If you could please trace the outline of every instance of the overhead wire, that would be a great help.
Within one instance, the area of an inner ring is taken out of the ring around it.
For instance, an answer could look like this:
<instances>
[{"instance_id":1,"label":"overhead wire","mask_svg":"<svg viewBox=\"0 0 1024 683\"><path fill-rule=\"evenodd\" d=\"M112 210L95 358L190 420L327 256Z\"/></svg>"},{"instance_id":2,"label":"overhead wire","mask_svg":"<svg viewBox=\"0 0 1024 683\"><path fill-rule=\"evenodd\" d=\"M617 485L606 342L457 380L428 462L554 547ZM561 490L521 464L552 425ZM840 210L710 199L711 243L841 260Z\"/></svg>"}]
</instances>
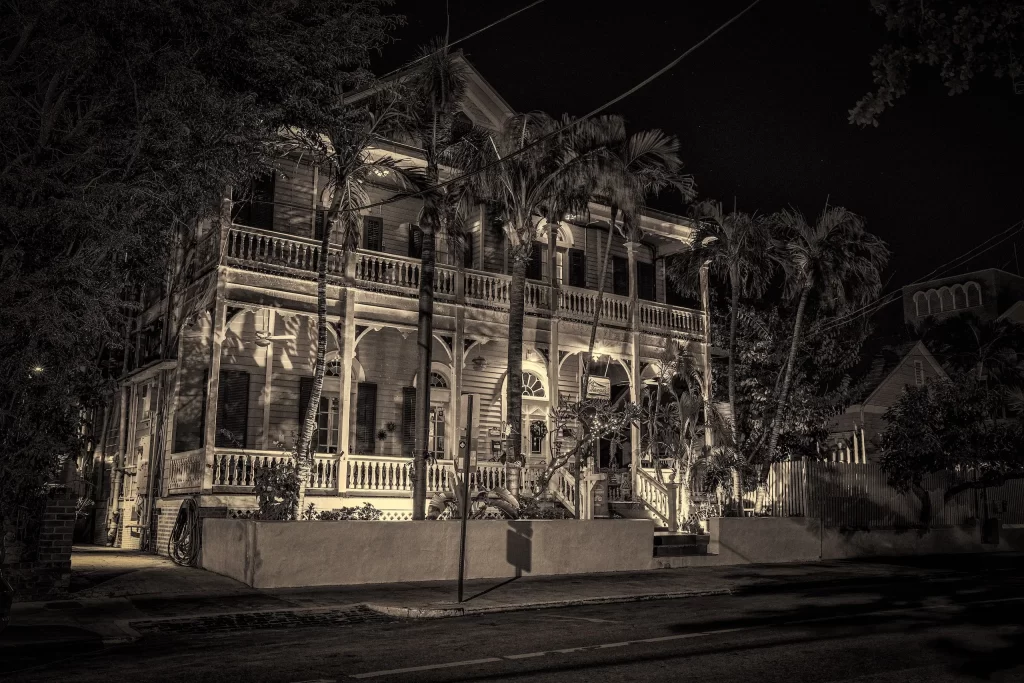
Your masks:
<instances>
[{"instance_id":1,"label":"overhead wire","mask_svg":"<svg viewBox=\"0 0 1024 683\"><path fill-rule=\"evenodd\" d=\"M902 297L902 289L917 284L939 277L1000 245L1007 240L1013 237L1024 229L1024 221L1019 221L1008 228L990 237L968 251L940 265L925 275L905 285L898 290L886 294L863 306L828 323L824 327L809 333L808 337L818 336L850 323L856 318L869 315L898 300Z\"/></svg>"}]
</instances>

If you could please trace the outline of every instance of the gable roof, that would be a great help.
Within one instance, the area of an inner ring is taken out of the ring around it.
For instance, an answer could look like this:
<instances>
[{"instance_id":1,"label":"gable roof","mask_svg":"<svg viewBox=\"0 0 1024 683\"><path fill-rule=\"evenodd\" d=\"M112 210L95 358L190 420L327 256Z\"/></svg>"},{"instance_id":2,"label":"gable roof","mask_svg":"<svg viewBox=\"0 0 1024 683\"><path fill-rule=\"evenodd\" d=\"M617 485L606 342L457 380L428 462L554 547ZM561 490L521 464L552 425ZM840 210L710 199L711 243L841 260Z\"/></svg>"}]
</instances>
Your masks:
<instances>
[{"instance_id":1,"label":"gable roof","mask_svg":"<svg viewBox=\"0 0 1024 683\"><path fill-rule=\"evenodd\" d=\"M877 395L900 368L909 356L917 354L921 355L929 364L937 375L943 379L948 379L947 374L922 341L916 341L907 352L899 356L898 362L888 369L883 378L878 383L871 392L861 403L864 405L871 404L876 395Z\"/></svg>"}]
</instances>

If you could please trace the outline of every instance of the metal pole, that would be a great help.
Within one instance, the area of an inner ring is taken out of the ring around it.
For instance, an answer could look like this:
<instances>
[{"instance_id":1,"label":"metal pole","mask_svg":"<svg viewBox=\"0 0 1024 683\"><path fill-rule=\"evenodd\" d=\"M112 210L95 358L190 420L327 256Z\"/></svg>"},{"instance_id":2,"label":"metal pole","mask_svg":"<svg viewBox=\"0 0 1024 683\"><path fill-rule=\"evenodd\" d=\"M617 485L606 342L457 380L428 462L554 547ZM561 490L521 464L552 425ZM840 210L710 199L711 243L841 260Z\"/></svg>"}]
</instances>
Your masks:
<instances>
[{"instance_id":1,"label":"metal pole","mask_svg":"<svg viewBox=\"0 0 1024 683\"><path fill-rule=\"evenodd\" d=\"M467 399L465 444L462 449L464 461L463 466L461 528L458 583L458 603L463 602L464 588L464 567L466 544L466 535L469 510L469 485L471 437L473 433L473 418L474 398L473 394L468 394Z\"/></svg>"}]
</instances>

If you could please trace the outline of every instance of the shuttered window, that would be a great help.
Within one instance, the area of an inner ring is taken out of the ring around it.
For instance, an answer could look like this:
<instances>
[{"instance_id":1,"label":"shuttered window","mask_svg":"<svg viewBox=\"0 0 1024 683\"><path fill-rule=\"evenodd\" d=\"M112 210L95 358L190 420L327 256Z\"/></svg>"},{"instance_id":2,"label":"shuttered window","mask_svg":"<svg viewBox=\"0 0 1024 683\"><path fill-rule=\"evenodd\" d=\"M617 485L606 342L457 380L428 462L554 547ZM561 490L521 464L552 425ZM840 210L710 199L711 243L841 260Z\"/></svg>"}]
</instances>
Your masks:
<instances>
[{"instance_id":1,"label":"shuttered window","mask_svg":"<svg viewBox=\"0 0 1024 683\"><path fill-rule=\"evenodd\" d=\"M529 263L527 264L526 279L541 280L543 271L543 249L541 243L533 243Z\"/></svg>"},{"instance_id":2,"label":"shuttered window","mask_svg":"<svg viewBox=\"0 0 1024 683\"><path fill-rule=\"evenodd\" d=\"M629 292L629 273L628 262L625 257L613 256L613 293L617 295L628 296Z\"/></svg>"},{"instance_id":3,"label":"shuttered window","mask_svg":"<svg viewBox=\"0 0 1024 683\"><path fill-rule=\"evenodd\" d=\"M221 370L219 376L215 446L223 447L247 448L248 399L249 387L249 372L234 370Z\"/></svg>"},{"instance_id":4,"label":"shuttered window","mask_svg":"<svg viewBox=\"0 0 1024 683\"><path fill-rule=\"evenodd\" d=\"M326 210L322 209L317 209L315 213L314 232L314 239L318 240L322 240L324 236L324 231L326 227Z\"/></svg>"},{"instance_id":5,"label":"shuttered window","mask_svg":"<svg viewBox=\"0 0 1024 683\"><path fill-rule=\"evenodd\" d=\"M468 233L462 241L462 246L463 268L473 268L474 246L476 239L475 233Z\"/></svg>"},{"instance_id":6,"label":"shuttered window","mask_svg":"<svg viewBox=\"0 0 1024 683\"><path fill-rule=\"evenodd\" d=\"M232 217L233 222L251 227L269 230L273 229L275 180L275 172L271 173L253 182L245 191L233 192L232 198L233 202Z\"/></svg>"},{"instance_id":7,"label":"shuttered window","mask_svg":"<svg viewBox=\"0 0 1024 683\"><path fill-rule=\"evenodd\" d=\"M377 385L370 383L359 383L357 389L356 414L356 446L357 454L364 455L375 453L376 448L376 419Z\"/></svg>"},{"instance_id":8,"label":"shuttered window","mask_svg":"<svg viewBox=\"0 0 1024 683\"><path fill-rule=\"evenodd\" d=\"M417 225L410 225L409 230L409 235L408 256L415 258L422 258L423 236L423 232Z\"/></svg>"},{"instance_id":9,"label":"shuttered window","mask_svg":"<svg viewBox=\"0 0 1024 683\"><path fill-rule=\"evenodd\" d=\"M586 256L584 251L579 249L569 249L568 254L569 286L586 288Z\"/></svg>"},{"instance_id":10,"label":"shuttered window","mask_svg":"<svg viewBox=\"0 0 1024 683\"><path fill-rule=\"evenodd\" d=\"M637 276L637 294L639 299L643 300L652 301L656 301L656 280L654 264L650 263L636 262Z\"/></svg>"},{"instance_id":11,"label":"shuttered window","mask_svg":"<svg viewBox=\"0 0 1024 683\"><path fill-rule=\"evenodd\" d=\"M326 396L322 393L319 403L315 427L310 442L310 452L337 453L338 433L339 429L337 411L338 403L336 398ZM299 419L300 429L306 418L306 412L312 393L313 377L300 377Z\"/></svg>"},{"instance_id":12,"label":"shuttered window","mask_svg":"<svg viewBox=\"0 0 1024 683\"><path fill-rule=\"evenodd\" d=\"M402 434L402 452L405 457L413 457L415 452L415 433L416 411L416 388L412 387L405 387L403 391Z\"/></svg>"},{"instance_id":13,"label":"shuttered window","mask_svg":"<svg viewBox=\"0 0 1024 683\"><path fill-rule=\"evenodd\" d=\"M383 218L374 216L363 216L364 249L375 251L383 251Z\"/></svg>"}]
</instances>

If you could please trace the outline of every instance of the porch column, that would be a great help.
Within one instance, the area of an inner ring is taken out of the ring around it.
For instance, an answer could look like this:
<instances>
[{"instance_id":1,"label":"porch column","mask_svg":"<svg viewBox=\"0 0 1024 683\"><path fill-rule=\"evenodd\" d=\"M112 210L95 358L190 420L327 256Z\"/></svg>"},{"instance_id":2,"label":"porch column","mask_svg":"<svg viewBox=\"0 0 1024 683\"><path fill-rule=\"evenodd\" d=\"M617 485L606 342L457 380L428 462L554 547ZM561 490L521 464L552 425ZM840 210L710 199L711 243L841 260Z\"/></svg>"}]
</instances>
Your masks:
<instances>
[{"instance_id":1,"label":"porch column","mask_svg":"<svg viewBox=\"0 0 1024 683\"><path fill-rule=\"evenodd\" d=\"M340 354L341 363L339 383L339 454L344 456L351 447L351 414L352 376L356 347L356 327L354 317L354 312L356 292L354 288L345 287L341 292L342 304L342 314L340 324L341 332L339 336L341 345ZM343 466L339 463L339 482L344 480L341 473Z\"/></svg>"},{"instance_id":2,"label":"porch column","mask_svg":"<svg viewBox=\"0 0 1024 683\"><path fill-rule=\"evenodd\" d=\"M217 421L217 410L219 390L219 375L221 363L222 347L225 334L227 306L223 297L223 285L219 283L212 317L211 338L211 358L207 380L207 397L205 406L204 437L205 465L202 492L211 492L213 483L213 469Z\"/></svg>"},{"instance_id":3,"label":"porch column","mask_svg":"<svg viewBox=\"0 0 1024 683\"><path fill-rule=\"evenodd\" d=\"M264 348L265 356L265 378L261 396L263 408L260 448L265 451L270 449L271 441L269 432L270 426L272 383L275 344L271 343ZM275 333L276 317L274 309L269 309L268 314L268 324L267 331L272 337Z\"/></svg>"},{"instance_id":4,"label":"porch column","mask_svg":"<svg viewBox=\"0 0 1024 683\"><path fill-rule=\"evenodd\" d=\"M626 245L629 267L629 285L631 342L630 347L630 366L629 370L631 399L635 404L640 400L642 388L640 384L640 335L638 309L638 295L636 277L636 254L639 243L630 240ZM630 428L631 456L630 466L631 484L631 490L636 491L638 484L639 453L641 437L639 424L633 423Z\"/></svg>"},{"instance_id":5,"label":"porch column","mask_svg":"<svg viewBox=\"0 0 1024 683\"><path fill-rule=\"evenodd\" d=\"M705 406L705 425L709 422L710 414L709 414L711 398L712 370L710 351L711 343L711 332L709 302L709 283L708 264L704 263L699 272L699 281L703 323L703 350L702 359L703 383L702 396ZM705 430L705 445L709 447L713 445L713 436L710 430Z\"/></svg>"},{"instance_id":6,"label":"porch column","mask_svg":"<svg viewBox=\"0 0 1024 683\"><path fill-rule=\"evenodd\" d=\"M462 417L461 412L461 401L465 363L465 276L460 267L456 281L455 304L455 328L452 346L452 383L449 408L451 431L446 441L446 459L451 459L457 468L458 450L458 442L461 436ZM474 442L475 434L466 434L470 450L478 450L478 458L484 455ZM483 231L483 216L481 212L481 232Z\"/></svg>"}]
</instances>

